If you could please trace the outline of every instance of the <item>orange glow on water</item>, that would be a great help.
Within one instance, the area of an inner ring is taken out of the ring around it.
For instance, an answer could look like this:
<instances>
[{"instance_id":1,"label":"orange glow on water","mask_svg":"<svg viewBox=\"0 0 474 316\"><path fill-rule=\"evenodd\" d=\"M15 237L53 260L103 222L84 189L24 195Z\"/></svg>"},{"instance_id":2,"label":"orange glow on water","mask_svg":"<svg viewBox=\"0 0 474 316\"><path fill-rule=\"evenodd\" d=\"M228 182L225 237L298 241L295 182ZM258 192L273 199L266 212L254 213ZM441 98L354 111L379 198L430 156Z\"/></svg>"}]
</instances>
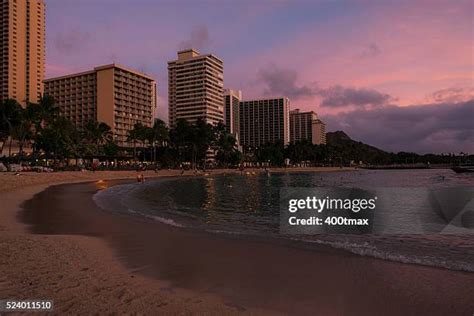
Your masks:
<instances>
[{"instance_id":1,"label":"orange glow on water","mask_svg":"<svg viewBox=\"0 0 474 316\"><path fill-rule=\"evenodd\" d=\"M106 181L102 180L97 180L99 181L95 182L95 185L98 190L102 190L108 188L108 185Z\"/></svg>"}]
</instances>

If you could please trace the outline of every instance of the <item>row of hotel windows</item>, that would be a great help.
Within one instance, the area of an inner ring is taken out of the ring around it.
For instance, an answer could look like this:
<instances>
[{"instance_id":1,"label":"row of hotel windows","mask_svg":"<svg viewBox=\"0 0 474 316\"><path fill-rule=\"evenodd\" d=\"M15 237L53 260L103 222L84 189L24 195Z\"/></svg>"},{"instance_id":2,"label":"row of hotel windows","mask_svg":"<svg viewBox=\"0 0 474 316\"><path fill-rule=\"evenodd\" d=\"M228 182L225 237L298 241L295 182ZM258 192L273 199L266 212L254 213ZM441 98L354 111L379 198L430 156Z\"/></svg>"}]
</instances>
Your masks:
<instances>
[{"instance_id":1,"label":"row of hotel windows","mask_svg":"<svg viewBox=\"0 0 474 316\"><path fill-rule=\"evenodd\" d=\"M272 134L277 133L275 134L284 133L285 129L280 126L272 126L270 129L269 127L256 129L248 128L243 128L242 130L242 125L241 123L241 128L242 136L244 136L247 138L256 138L268 136L270 134Z\"/></svg>"},{"instance_id":2,"label":"row of hotel windows","mask_svg":"<svg viewBox=\"0 0 474 316\"><path fill-rule=\"evenodd\" d=\"M210 106L214 104L214 105L218 105L221 107L223 106L221 101L218 99L213 99L209 97L205 97L201 98L182 98L175 100L175 104L180 106L181 107L187 107L197 105Z\"/></svg>"},{"instance_id":3,"label":"row of hotel windows","mask_svg":"<svg viewBox=\"0 0 474 316\"><path fill-rule=\"evenodd\" d=\"M177 98L182 97L188 97L192 96L196 97L200 96L204 96L206 92L207 93L211 91L203 89L200 86L199 88L193 89L176 89L176 91L175 95Z\"/></svg>"},{"instance_id":4,"label":"row of hotel windows","mask_svg":"<svg viewBox=\"0 0 474 316\"><path fill-rule=\"evenodd\" d=\"M278 105L282 106L283 104L283 100L279 99L273 99L269 100L259 100L245 101L241 101L243 104L251 106L262 105Z\"/></svg>"},{"instance_id":5,"label":"row of hotel windows","mask_svg":"<svg viewBox=\"0 0 474 316\"><path fill-rule=\"evenodd\" d=\"M220 71L213 69L208 68L210 67L202 67L204 68L194 69L191 71L187 70L177 71L176 74L177 79L192 78L198 76L198 77L207 74L214 76L218 76L218 77L222 74Z\"/></svg>"},{"instance_id":6,"label":"row of hotel windows","mask_svg":"<svg viewBox=\"0 0 474 316\"><path fill-rule=\"evenodd\" d=\"M146 84L150 84L148 83L153 80L149 79L148 79L138 75L126 72L119 71L115 70L114 75L117 80L128 82L136 82Z\"/></svg>"},{"instance_id":7,"label":"row of hotel windows","mask_svg":"<svg viewBox=\"0 0 474 316\"><path fill-rule=\"evenodd\" d=\"M205 83L206 83L218 90L223 90L223 82L218 80L215 80L211 77L207 77L203 79L202 77L197 77L196 80L187 80L175 81L173 84L181 88L184 87L196 87L201 86Z\"/></svg>"},{"instance_id":8,"label":"row of hotel windows","mask_svg":"<svg viewBox=\"0 0 474 316\"><path fill-rule=\"evenodd\" d=\"M116 115L123 116L151 116L153 111L143 107L138 108L136 107L129 107L116 105L116 109L115 111ZM95 109L95 102L90 103L68 104L60 104L61 110L64 113L79 113L88 112Z\"/></svg>"},{"instance_id":9,"label":"row of hotel windows","mask_svg":"<svg viewBox=\"0 0 474 316\"><path fill-rule=\"evenodd\" d=\"M145 91L149 89L150 89L150 83L146 82L131 81L115 80L115 83L114 83L116 86L131 89L141 90Z\"/></svg>"},{"instance_id":10,"label":"row of hotel windows","mask_svg":"<svg viewBox=\"0 0 474 316\"><path fill-rule=\"evenodd\" d=\"M272 116L278 114L279 114L283 115L283 111L282 111L279 109L274 109L270 107L268 108L263 108L261 107L257 109L250 108L240 105L240 107L239 109L241 114L245 114L245 113L249 114L258 113L259 115Z\"/></svg>"},{"instance_id":11,"label":"row of hotel windows","mask_svg":"<svg viewBox=\"0 0 474 316\"><path fill-rule=\"evenodd\" d=\"M140 102L149 102L153 99L153 95L150 93L145 94L143 93L130 92L122 91L118 91L120 92L115 92L114 95L116 99L129 100L134 100Z\"/></svg>"},{"instance_id":12,"label":"row of hotel windows","mask_svg":"<svg viewBox=\"0 0 474 316\"><path fill-rule=\"evenodd\" d=\"M127 116L131 114L150 115L152 114L152 110L148 108L141 107L137 108L138 107L132 107L116 106L115 110L114 111L115 114L121 116Z\"/></svg>"},{"instance_id":13,"label":"row of hotel windows","mask_svg":"<svg viewBox=\"0 0 474 316\"><path fill-rule=\"evenodd\" d=\"M150 104L155 103L155 100L151 99L145 100L141 100L134 98L124 99L126 98L114 98L114 102L119 105L124 104L131 106L143 107L147 108Z\"/></svg>"},{"instance_id":14,"label":"row of hotel windows","mask_svg":"<svg viewBox=\"0 0 474 316\"><path fill-rule=\"evenodd\" d=\"M48 95L52 96L55 100L63 105L68 106L86 105L90 103L95 103L97 98L94 93L85 94L81 95L56 95L53 93L49 92ZM146 102L137 102L136 100L126 101L120 100L116 100L116 106L127 105L142 108L146 108L150 106L149 100ZM73 104L65 104L65 102L73 102Z\"/></svg>"},{"instance_id":15,"label":"row of hotel windows","mask_svg":"<svg viewBox=\"0 0 474 316\"><path fill-rule=\"evenodd\" d=\"M45 81L45 87L52 91L59 91L63 92L67 91L68 92L71 90L95 90L96 87L95 82L91 81L90 82L76 83L75 82L71 83L59 83L55 82Z\"/></svg>"},{"instance_id":16,"label":"row of hotel windows","mask_svg":"<svg viewBox=\"0 0 474 316\"><path fill-rule=\"evenodd\" d=\"M115 85L115 87L117 91L116 93L126 95L136 96L149 98L151 97L153 93L151 90L151 89L146 90L144 89L139 91L135 89L127 89L127 88Z\"/></svg>"},{"instance_id":17,"label":"row of hotel windows","mask_svg":"<svg viewBox=\"0 0 474 316\"><path fill-rule=\"evenodd\" d=\"M218 91L213 90L208 88L202 89L203 88L199 89L195 89L184 91L180 89L176 89L175 95L176 99L188 99L193 97L208 96L212 97L222 102L223 94Z\"/></svg>"},{"instance_id":18,"label":"row of hotel windows","mask_svg":"<svg viewBox=\"0 0 474 316\"><path fill-rule=\"evenodd\" d=\"M272 129L284 125L284 121L282 120L269 120L271 121L263 120L254 121L252 120L246 120L245 118L240 120L240 123L241 127L245 127L248 129L260 129L260 127L263 127L263 129Z\"/></svg>"},{"instance_id":19,"label":"row of hotel windows","mask_svg":"<svg viewBox=\"0 0 474 316\"><path fill-rule=\"evenodd\" d=\"M151 85L149 84L142 84L136 85L128 83L124 83L119 81L115 81L114 86L117 88L122 89L139 92L143 92L145 93L150 91L151 89Z\"/></svg>"},{"instance_id":20,"label":"row of hotel windows","mask_svg":"<svg viewBox=\"0 0 474 316\"><path fill-rule=\"evenodd\" d=\"M220 94L223 94L223 85L219 84L213 84L208 82L210 81L199 80L201 81L196 81L185 85L181 85L177 87L176 86L176 91L184 93L188 92L197 91L195 90L200 91L204 88L207 90L213 91Z\"/></svg>"},{"instance_id":21,"label":"row of hotel windows","mask_svg":"<svg viewBox=\"0 0 474 316\"><path fill-rule=\"evenodd\" d=\"M66 91L66 93L64 93L64 91L59 92L58 90L54 90L47 87L45 89L46 93L51 95L53 96L73 98L85 96L96 95L96 91L93 89L77 89Z\"/></svg>"},{"instance_id":22,"label":"row of hotel windows","mask_svg":"<svg viewBox=\"0 0 474 316\"><path fill-rule=\"evenodd\" d=\"M177 76L175 80L176 84L182 83L193 82L200 79L201 79L204 74L206 79L217 84L219 84L223 81L221 77L214 73L206 72L189 76Z\"/></svg>"},{"instance_id":23,"label":"row of hotel windows","mask_svg":"<svg viewBox=\"0 0 474 316\"><path fill-rule=\"evenodd\" d=\"M136 107L124 106L116 105L115 109L115 113L118 115L121 115L126 116L132 114L150 115L152 114L152 110L148 108L144 107Z\"/></svg>"}]
</instances>

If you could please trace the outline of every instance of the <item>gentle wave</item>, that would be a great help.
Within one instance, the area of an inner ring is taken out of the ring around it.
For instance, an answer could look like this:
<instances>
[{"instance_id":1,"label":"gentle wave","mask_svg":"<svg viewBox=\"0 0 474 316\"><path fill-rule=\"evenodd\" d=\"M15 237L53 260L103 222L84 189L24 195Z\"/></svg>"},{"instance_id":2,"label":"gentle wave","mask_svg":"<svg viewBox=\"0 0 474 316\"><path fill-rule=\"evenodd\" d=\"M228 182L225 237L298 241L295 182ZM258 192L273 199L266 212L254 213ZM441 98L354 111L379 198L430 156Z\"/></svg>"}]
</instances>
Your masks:
<instances>
[{"instance_id":1,"label":"gentle wave","mask_svg":"<svg viewBox=\"0 0 474 316\"><path fill-rule=\"evenodd\" d=\"M130 206L130 201L126 199L137 189L136 184L127 184L123 185L119 185L100 191L93 195L94 202L102 209L111 212L126 214L131 214L135 216L138 216L176 227L185 227L183 224L179 223L172 219L160 216L147 214L136 210Z\"/></svg>"},{"instance_id":2,"label":"gentle wave","mask_svg":"<svg viewBox=\"0 0 474 316\"><path fill-rule=\"evenodd\" d=\"M345 241L334 241L314 240L310 240L292 239L306 242L320 244L330 246L337 249L342 249L358 255L363 256L403 263L414 264L444 268L454 270L469 272L474 272L474 263L450 261L430 256L419 256L407 255L381 250L367 242L363 244L352 243Z\"/></svg>"},{"instance_id":3,"label":"gentle wave","mask_svg":"<svg viewBox=\"0 0 474 316\"><path fill-rule=\"evenodd\" d=\"M158 216L149 215L139 212L134 211L132 210L128 210L132 213L137 214L145 218L160 222L164 224L170 225L175 227L179 227L182 228L186 226L176 222L175 220Z\"/></svg>"}]
</instances>

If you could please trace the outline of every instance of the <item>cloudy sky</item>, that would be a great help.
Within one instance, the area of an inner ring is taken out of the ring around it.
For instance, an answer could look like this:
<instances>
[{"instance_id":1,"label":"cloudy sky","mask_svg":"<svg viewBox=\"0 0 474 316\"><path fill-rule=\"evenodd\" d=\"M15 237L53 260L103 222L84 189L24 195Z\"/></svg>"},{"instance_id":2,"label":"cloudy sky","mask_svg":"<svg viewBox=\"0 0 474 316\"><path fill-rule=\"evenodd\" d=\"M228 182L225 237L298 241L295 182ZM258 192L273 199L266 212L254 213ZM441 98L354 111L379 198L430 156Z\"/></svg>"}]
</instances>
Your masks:
<instances>
[{"instance_id":1,"label":"cloudy sky","mask_svg":"<svg viewBox=\"0 0 474 316\"><path fill-rule=\"evenodd\" d=\"M226 87L243 90L244 99L266 96L289 96L292 108L316 111L326 123L329 131L342 129L353 138L390 151L443 152L474 152L474 2L470 0L429 0L424 1L384 0L353 0L349 1L313 0L286 1L274 0L166 0L47 0L47 77L85 70L101 64L117 62L153 75L158 83L160 117L167 120L167 61L175 59L177 49L193 47L204 53L213 53L224 60L224 81Z\"/></svg>"}]
</instances>

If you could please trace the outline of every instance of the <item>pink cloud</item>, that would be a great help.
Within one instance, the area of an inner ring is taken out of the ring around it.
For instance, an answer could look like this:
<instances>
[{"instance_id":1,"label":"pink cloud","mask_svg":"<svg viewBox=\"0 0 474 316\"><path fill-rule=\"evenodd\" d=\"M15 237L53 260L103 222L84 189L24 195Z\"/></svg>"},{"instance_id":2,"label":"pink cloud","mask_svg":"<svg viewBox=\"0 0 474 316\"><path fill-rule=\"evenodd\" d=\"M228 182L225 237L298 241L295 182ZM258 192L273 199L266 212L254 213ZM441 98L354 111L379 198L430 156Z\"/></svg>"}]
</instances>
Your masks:
<instances>
[{"instance_id":1,"label":"pink cloud","mask_svg":"<svg viewBox=\"0 0 474 316\"><path fill-rule=\"evenodd\" d=\"M407 105L425 98L428 93L448 87L474 86L473 46L471 25L472 19L469 3L455 3L439 2L415 4L399 1L392 3L383 3L370 8L364 16L358 20L359 24L355 26L353 20L349 18L329 22L322 27L316 24L290 41L283 41L279 44L235 64L226 67L226 83L237 84L244 90L244 95L253 97L263 93L266 88L258 79L259 69L265 69L272 64L293 70L298 74L297 83L301 86L318 84L323 87L338 85L365 88L373 88L398 98L401 105ZM302 96L292 99L292 104L298 107L315 109L318 103L318 98ZM231 79L227 82L228 77L251 78L243 83Z\"/></svg>"},{"instance_id":2,"label":"pink cloud","mask_svg":"<svg viewBox=\"0 0 474 316\"><path fill-rule=\"evenodd\" d=\"M74 66L50 63L46 63L45 68L45 73L46 78L48 78L60 76L67 74L77 72L82 70Z\"/></svg>"}]
</instances>

